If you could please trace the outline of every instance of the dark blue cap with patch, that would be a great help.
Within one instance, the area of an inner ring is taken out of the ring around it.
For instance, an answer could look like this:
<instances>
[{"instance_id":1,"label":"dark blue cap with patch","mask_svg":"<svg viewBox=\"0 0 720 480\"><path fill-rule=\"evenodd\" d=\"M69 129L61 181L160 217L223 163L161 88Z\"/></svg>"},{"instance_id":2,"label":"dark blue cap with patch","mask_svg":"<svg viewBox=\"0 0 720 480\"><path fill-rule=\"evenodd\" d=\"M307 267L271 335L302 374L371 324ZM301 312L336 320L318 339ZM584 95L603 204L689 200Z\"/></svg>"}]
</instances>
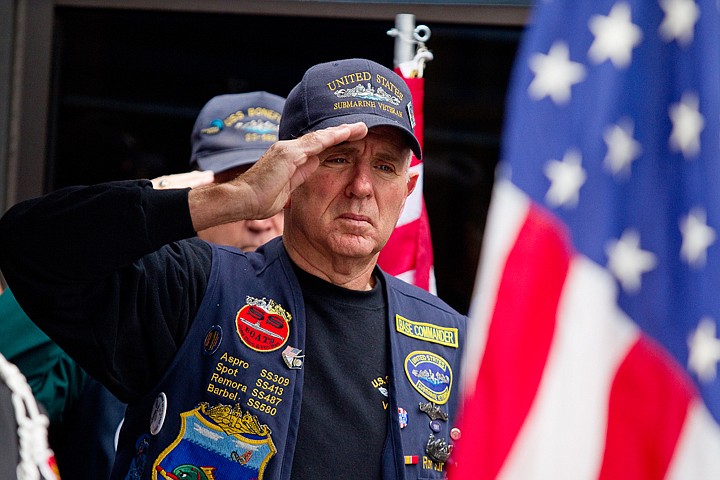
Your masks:
<instances>
[{"instance_id":1,"label":"dark blue cap with patch","mask_svg":"<svg viewBox=\"0 0 720 480\"><path fill-rule=\"evenodd\" d=\"M410 147L417 158L421 158L421 147L414 133L415 122L410 90L404 80L393 71L373 61L365 59L346 59L316 65L307 70L300 83L295 86L288 95L279 129L279 139L284 140L297 138L309 132L346 123L363 122L369 127L384 125L396 127L404 133Z\"/></svg>"},{"instance_id":2,"label":"dark blue cap with patch","mask_svg":"<svg viewBox=\"0 0 720 480\"><path fill-rule=\"evenodd\" d=\"M278 130L285 99L270 93L261 91L237 94L227 94L214 97L203 107L196 120L191 136L192 152L190 162L191 167L201 170L211 170L216 173L238 166L252 164L278 139Z\"/></svg>"}]
</instances>

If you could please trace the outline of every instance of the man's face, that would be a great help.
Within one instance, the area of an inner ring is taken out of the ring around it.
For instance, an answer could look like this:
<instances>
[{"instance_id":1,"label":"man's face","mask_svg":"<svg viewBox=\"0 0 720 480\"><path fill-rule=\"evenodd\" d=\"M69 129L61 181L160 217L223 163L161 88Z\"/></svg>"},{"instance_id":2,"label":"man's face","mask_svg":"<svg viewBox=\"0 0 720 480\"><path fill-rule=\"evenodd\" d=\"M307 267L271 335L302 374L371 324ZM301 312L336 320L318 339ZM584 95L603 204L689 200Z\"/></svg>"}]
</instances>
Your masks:
<instances>
[{"instance_id":1,"label":"man's face","mask_svg":"<svg viewBox=\"0 0 720 480\"><path fill-rule=\"evenodd\" d=\"M409 174L408 169L411 152L401 133L393 127L374 127L364 139L334 146L319 154L320 164L316 171L291 195L290 204L286 212L285 232L296 250L300 250L311 258L317 255L335 260L342 257L361 258L376 255L387 241L395 226L404 205L405 200L414 188L417 180L417 173Z\"/></svg>"},{"instance_id":2,"label":"man's face","mask_svg":"<svg viewBox=\"0 0 720 480\"><path fill-rule=\"evenodd\" d=\"M283 211L271 217L261 220L244 220L225 224L203 230L198 232L198 236L204 240L220 245L233 246L245 251L254 251L260 246L273 238L282 234L283 230Z\"/></svg>"},{"instance_id":3,"label":"man's face","mask_svg":"<svg viewBox=\"0 0 720 480\"><path fill-rule=\"evenodd\" d=\"M198 236L202 239L215 244L236 247L244 251L254 251L260 246L273 238L282 234L283 230L283 211L267 219L257 220L246 220L220 225L198 232ZM214 183L224 183L245 172L252 165L245 165L217 173L216 172Z\"/></svg>"}]
</instances>

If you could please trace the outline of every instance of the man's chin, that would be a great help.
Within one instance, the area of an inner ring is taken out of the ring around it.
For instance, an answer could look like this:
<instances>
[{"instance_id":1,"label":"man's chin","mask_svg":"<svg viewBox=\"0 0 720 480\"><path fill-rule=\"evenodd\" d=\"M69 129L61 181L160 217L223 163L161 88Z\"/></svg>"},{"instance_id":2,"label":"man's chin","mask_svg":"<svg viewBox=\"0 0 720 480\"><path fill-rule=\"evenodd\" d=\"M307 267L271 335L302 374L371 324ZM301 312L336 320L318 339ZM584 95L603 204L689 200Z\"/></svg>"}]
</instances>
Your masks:
<instances>
[{"instance_id":1,"label":"man's chin","mask_svg":"<svg viewBox=\"0 0 720 480\"><path fill-rule=\"evenodd\" d=\"M361 259L369 257L378 253L377 242L362 236L352 235L347 235L347 234L330 241L330 248L333 253L344 257Z\"/></svg>"},{"instance_id":2,"label":"man's chin","mask_svg":"<svg viewBox=\"0 0 720 480\"><path fill-rule=\"evenodd\" d=\"M261 244L262 243L256 242L242 242L244 243L235 245L236 247L245 252L251 252L256 250Z\"/></svg>"},{"instance_id":3,"label":"man's chin","mask_svg":"<svg viewBox=\"0 0 720 480\"><path fill-rule=\"evenodd\" d=\"M261 246L276 237L274 236L266 236L266 237L247 239L242 242L242 245L235 245L245 252L254 251Z\"/></svg>"}]
</instances>

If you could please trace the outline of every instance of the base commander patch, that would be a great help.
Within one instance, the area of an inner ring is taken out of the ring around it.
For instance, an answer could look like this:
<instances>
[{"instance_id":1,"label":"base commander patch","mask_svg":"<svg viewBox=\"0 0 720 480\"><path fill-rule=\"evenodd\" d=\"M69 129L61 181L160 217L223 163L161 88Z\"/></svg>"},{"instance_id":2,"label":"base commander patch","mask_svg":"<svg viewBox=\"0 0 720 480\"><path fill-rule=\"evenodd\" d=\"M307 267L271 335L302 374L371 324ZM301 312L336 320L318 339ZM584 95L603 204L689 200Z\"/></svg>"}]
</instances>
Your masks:
<instances>
[{"instance_id":1,"label":"base commander patch","mask_svg":"<svg viewBox=\"0 0 720 480\"><path fill-rule=\"evenodd\" d=\"M412 321L400 315L396 314L396 330L400 333L413 338L450 347L457 348L459 344L458 339L458 328L443 327L428 323Z\"/></svg>"}]
</instances>

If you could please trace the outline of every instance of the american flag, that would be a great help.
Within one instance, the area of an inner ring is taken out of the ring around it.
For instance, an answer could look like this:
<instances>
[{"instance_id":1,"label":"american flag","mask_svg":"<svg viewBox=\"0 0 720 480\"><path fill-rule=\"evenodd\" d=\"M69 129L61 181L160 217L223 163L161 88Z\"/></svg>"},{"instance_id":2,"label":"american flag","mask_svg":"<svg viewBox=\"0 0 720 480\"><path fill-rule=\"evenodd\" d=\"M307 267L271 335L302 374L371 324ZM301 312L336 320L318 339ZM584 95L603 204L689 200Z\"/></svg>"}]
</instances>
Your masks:
<instances>
[{"instance_id":1,"label":"american flag","mask_svg":"<svg viewBox=\"0 0 720 480\"><path fill-rule=\"evenodd\" d=\"M378 263L386 272L403 280L436 294L436 289L433 264L433 253L429 221L425 205L423 193L423 163L413 155L410 169L420 174L415 190L408 198L395 229L379 256ZM423 144L424 116L424 78L418 77L407 77L397 68L395 72L402 76L408 85L412 94L414 114L416 122L415 133L422 147Z\"/></svg>"},{"instance_id":2,"label":"american flag","mask_svg":"<svg viewBox=\"0 0 720 480\"><path fill-rule=\"evenodd\" d=\"M461 437L454 448L450 479L720 479L720 397L718 321L720 317L720 22L717 0L547 0L536 5L518 53L509 92L501 161L493 193L473 300L462 383Z\"/></svg>"}]
</instances>

